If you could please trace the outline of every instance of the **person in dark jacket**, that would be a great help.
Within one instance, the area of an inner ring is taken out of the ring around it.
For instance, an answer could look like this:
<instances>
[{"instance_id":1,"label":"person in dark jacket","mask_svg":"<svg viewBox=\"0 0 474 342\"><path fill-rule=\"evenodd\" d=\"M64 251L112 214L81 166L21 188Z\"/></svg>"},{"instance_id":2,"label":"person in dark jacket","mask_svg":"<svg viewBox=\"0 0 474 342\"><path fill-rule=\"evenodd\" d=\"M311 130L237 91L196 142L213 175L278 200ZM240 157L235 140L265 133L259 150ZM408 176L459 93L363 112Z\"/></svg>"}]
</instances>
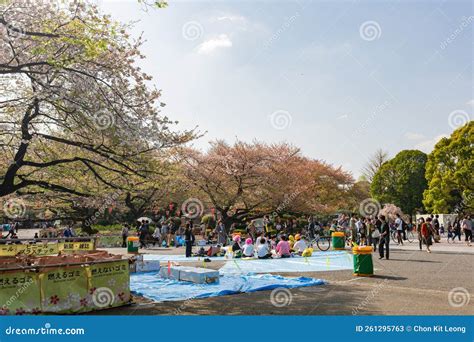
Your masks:
<instances>
[{"instance_id":1,"label":"person in dark jacket","mask_svg":"<svg viewBox=\"0 0 474 342\"><path fill-rule=\"evenodd\" d=\"M380 231L381 234L380 238L379 249L380 259L383 259L385 256L388 261L389 257L389 253L390 233L390 228L385 216L384 215L380 215L381 226Z\"/></svg>"},{"instance_id":2,"label":"person in dark jacket","mask_svg":"<svg viewBox=\"0 0 474 342\"><path fill-rule=\"evenodd\" d=\"M192 246L195 240L190 223L187 223L185 229L185 233L184 231L186 249L185 256L187 257L191 257L192 255Z\"/></svg>"}]
</instances>

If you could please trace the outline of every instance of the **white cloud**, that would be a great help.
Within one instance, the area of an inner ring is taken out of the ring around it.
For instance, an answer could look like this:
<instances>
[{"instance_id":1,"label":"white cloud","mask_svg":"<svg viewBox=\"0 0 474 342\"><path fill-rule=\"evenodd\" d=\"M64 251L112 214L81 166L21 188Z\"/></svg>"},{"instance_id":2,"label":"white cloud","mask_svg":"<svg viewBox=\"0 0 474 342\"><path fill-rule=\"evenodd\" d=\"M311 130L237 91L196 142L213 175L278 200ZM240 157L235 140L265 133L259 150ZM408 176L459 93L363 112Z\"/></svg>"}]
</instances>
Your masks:
<instances>
[{"instance_id":1,"label":"white cloud","mask_svg":"<svg viewBox=\"0 0 474 342\"><path fill-rule=\"evenodd\" d=\"M348 114L344 114L340 116L336 119L347 119L349 117Z\"/></svg>"},{"instance_id":2,"label":"white cloud","mask_svg":"<svg viewBox=\"0 0 474 342\"><path fill-rule=\"evenodd\" d=\"M244 23L246 22L246 18L242 16L236 15L224 15L216 18L217 21L224 21L237 22Z\"/></svg>"},{"instance_id":3,"label":"white cloud","mask_svg":"<svg viewBox=\"0 0 474 342\"><path fill-rule=\"evenodd\" d=\"M225 34L220 34L220 35L214 38L209 39L200 44L197 48L197 52L200 54L212 54L216 49L223 48L229 48L233 46L231 39Z\"/></svg>"},{"instance_id":4,"label":"white cloud","mask_svg":"<svg viewBox=\"0 0 474 342\"><path fill-rule=\"evenodd\" d=\"M433 149L437 142L443 138L448 137L450 136L446 134L441 134L431 139L422 141L415 146L415 150L416 149L420 150L426 153L430 153Z\"/></svg>"},{"instance_id":5,"label":"white cloud","mask_svg":"<svg viewBox=\"0 0 474 342\"><path fill-rule=\"evenodd\" d=\"M474 99L471 99L471 100L467 102L467 106L468 105L474 106Z\"/></svg>"},{"instance_id":6,"label":"white cloud","mask_svg":"<svg viewBox=\"0 0 474 342\"><path fill-rule=\"evenodd\" d=\"M421 134L412 132L406 132L404 136L405 136L406 139L411 140L420 140L424 138L425 138L425 136Z\"/></svg>"}]
</instances>

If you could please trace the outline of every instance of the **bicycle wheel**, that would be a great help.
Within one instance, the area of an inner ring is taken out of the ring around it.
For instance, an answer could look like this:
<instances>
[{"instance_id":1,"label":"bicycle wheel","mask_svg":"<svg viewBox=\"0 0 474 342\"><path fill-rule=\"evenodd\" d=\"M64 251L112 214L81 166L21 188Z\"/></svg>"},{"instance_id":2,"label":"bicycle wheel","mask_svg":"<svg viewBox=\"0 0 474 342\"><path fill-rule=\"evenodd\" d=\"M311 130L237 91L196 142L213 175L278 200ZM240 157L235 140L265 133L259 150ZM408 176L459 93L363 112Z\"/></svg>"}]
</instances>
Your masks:
<instances>
[{"instance_id":1,"label":"bicycle wheel","mask_svg":"<svg viewBox=\"0 0 474 342\"><path fill-rule=\"evenodd\" d=\"M397 233L396 231L392 231L390 235L391 235L391 238L394 243L398 243Z\"/></svg>"},{"instance_id":2,"label":"bicycle wheel","mask_svg":"<svg viewBox=\"0 0 474 342\"><path fill-rule=\"evenodd\" d=\"M406 235L407 235L407 240L410 242L408 243L412 243L413 242L415 238L413 232L409 231Z\"/></svg>"},{"instance_id":3,"label":"bicycle wheel","mask_svg":"<svg viewBox=\"0 0 474 342\"><path fill-rule=\"evenodd\" d=\"M319 239L318 239L316 243L319 250L323 251L327 251L330 247L330 245L331 239L328 237L323 237Z\"/></svg>"}]
</instances>

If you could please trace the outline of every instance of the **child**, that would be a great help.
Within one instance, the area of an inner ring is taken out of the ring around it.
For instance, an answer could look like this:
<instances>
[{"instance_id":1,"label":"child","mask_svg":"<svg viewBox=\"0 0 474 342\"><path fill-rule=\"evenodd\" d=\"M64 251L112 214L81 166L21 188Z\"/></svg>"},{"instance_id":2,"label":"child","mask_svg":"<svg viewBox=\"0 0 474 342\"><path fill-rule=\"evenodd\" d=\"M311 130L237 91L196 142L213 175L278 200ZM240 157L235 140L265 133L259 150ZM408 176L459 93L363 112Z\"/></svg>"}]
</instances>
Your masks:
<instances>
[{"instance_id":1,"label":"child","mask_svg":"<svg viewBox=\"0 0 474 342\"><path fill-rule=\"evenodd\" d=\"M233 237L233 241L232 250L234 258L240 258L242 255L242 249L240 245L241 238L240 235L236 235Z\"/></svg>"},{"instance_id":2,"label":"child","mask_svg":"<svg viewBox=\"0 0 474 342\"><path fill-rule=\"evenodd\" d=\"M286 235L284 235L281 237L281 241L277 244L276 249L276 251L281 258L287 258L291 256L290 251L290 244L288 243Z\"/></svg>"},{"instance_id":3,"label":"child","mask_svg":"<svg viewBox=\"0 0 474 342\"><path fill-rule=\"evenodd\" d=\"M293 247L293 248L297 254L302 255L303 251L307 248L307 245L304 239L300 234L296 234L295 239L296 241Z\"/></svg>"},{"instance_id":4,"label":"child","mask_svg":"<svg viewBox=\"0 0 474 342\"><path fill-rule=\"evenodd\" d=\"M289 235L288 240L285 241L288 241L290 247L290 251L291 249L292 251L294 246L295 240L293 235Z\"/></svg>"},{"instance_id":5,"label":"child","mask_svg":"<svg viewBox=\"0 0 474 342\"><path fill-rule=\"evenodd\" d=\"M270 251L269 246L266 241L265 238L261 237L260 239L260 243L257 247L257 254L259 259L266 259L271 258L271 255Z\"/></svg>"},{"instance_id":6,"label":"child","mask_svg":"<svg viewBox=\"0 0 474 342\"><path fill-rule=\"evenodd\" d=\"M243 257L253 257L254 253L254 247L252 243L253 242L251 238L247 238L243 247L242 246L243 253Z\"/></svg>"}]
</instances>

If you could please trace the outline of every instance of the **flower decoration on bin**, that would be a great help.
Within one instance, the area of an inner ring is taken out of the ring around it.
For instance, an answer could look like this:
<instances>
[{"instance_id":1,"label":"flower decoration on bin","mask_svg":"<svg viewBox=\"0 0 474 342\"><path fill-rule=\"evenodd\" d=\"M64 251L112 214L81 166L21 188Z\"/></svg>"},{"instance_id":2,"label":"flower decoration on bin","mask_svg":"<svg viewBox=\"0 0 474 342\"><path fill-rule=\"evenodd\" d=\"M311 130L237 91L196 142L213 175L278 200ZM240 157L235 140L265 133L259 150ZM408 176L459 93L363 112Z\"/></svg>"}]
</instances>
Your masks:
<instances>
[{"instance_id":1,"label":"flower decoration on bin","mask_svg":"<svg viewBox=\"0 0 474 342\"><path fill-rule=\"evenodd\" d=\"M16 315L23 315L27 312L22 308L18 308L17 310L16 308Z\"/></svg>"},{"instance_id":2,"label":"flower decoration on bin","mask_svg":"<svg viewBox=\"0 0 474 342\"><path fill-rule=\"evenodd\" d=\"M31 310L33 311L31 312L33 315L37 315L41 313L41 309L37 307Z\"/></svg>"},{"instance_id":3,"label":"flower decoration on bin","mask_svg":"<svg viewBox=\"0 0 474 342\"><path fill-rule=\"evenodd\" d=\"M50 297L50 303L55 305L59 303L60 300L58 296L56 295L54 295Z\"/></svg>"},{"instance_id":4,"label":"flower decoration on bin","mask_svg":"<svg viewBox=\"0 0 474 342\"><path fill-rule=\"evenodd\" d=\"M88 299L86 298L82 298L80 301L80 305L84 307L88 305Z\"/></svg>"},{"instance_id":5,"label":"flower decoration on bin","mask_svg":"<svg viewBox=\"0 0 474 342\"><path fill-rule=\"evenodd\" d=\"M94 287L90 289L89 292L91 295L94 294L95 290L96 292L96 287Z\"/></svg>"},{"instance_id":6,"label":"flower decoration on bin","mask_svg":"<svg viewBox=\"0 0 474 342\"><path fill-rule=\"evenodd\" d=\"M8 315L10 310L6 307L5 306L1 308L0 309L0 315Z\"/></svg>"}]
</instances>

